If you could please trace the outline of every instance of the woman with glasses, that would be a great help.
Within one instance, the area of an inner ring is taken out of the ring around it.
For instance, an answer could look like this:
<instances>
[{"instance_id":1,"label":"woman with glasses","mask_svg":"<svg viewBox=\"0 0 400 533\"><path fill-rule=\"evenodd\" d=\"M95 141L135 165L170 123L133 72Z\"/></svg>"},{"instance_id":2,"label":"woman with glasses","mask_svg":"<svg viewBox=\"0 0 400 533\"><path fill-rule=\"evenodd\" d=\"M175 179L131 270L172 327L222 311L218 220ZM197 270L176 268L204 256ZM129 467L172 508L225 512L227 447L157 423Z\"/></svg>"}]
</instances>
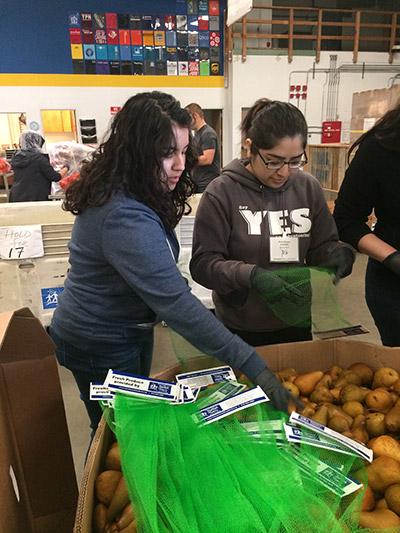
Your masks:
<instances>
[{"instance_id":1,"label":"woman with glasses","mask_svg":"<svg viewBox=\"0 0 400 533\"><path fill-rule=\"evenodd\" d=\"M400 347L400 187L400 104L390 110L369 130L358 139L350 148L349 155L358 148L347 170L336 201L334 215L341 239L351 244L361 252L369 256L365 281L365 289L366 301L380 334L383 345ZM373 210L377 219L373 232L367 222Z\"/></svg>"},{"instance_id":2,"label":"woman with glasses","mask_svg":"<svg viewBox=\"0 0 400 533\"><path fill-rule=\"evenodd\" d=\"M312 339L311 324L306 327L295 327L283 322L264 301L271 294L282 294L282 278L276 275L277 270L300 266L326 266L334 268L338 279L351 273L354 255L351 249L339 243L335 223L327 207L321 187L316 179L301 169L306 163L307 123L299 109L288 103L260 99L250 108L241 126L247 158L243 160L236 159L223 169L221 175L210 183L202 197L195 220L192 260L190 266L193 280L213 290L213 299L217 316L232 331L254 346ZM260 284L263 288L262 299L258 289ZM304 307L299 305L299 313L304 312Z\"/></svg>"}]
</instances>

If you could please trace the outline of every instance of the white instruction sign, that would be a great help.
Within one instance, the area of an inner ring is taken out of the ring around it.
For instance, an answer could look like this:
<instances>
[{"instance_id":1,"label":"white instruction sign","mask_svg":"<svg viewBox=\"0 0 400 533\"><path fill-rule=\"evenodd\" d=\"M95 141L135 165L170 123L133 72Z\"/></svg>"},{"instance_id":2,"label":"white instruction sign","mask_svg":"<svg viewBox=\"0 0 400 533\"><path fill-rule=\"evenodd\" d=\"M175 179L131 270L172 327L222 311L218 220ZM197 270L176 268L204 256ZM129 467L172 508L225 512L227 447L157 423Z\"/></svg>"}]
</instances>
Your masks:
<instances>
[{"instance_id":1,"label":"white instruction sign","mask_svg":"<svg viewBox=\"0 0 400 533\"><path fill-rule=\"evenodd\" d=\"M44 255L42 232L41 225L26 225L24 226L16 226L0 227L0 259L7 260L13 260L34 258L41 257Z\"/></svg>"}]
</instances>

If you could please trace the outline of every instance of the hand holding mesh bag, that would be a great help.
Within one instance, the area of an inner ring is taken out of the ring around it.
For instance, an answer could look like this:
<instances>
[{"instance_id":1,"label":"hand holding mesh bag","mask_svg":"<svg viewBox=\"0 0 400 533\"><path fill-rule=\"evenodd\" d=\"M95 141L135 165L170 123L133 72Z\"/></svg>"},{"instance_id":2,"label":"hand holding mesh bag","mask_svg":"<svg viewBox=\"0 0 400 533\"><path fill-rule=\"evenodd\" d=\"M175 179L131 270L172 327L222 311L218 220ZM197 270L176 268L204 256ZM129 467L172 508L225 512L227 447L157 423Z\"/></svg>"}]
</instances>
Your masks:
<instances>
[{"instance_id":1,"label":"hand holding mesh bag","mask_svg":"<svg viewBox=\"0 0 400 533\"><path fill-rule=\"evenodd\" d=\"M339 280L350 275L352 271L353 264L355 260L355 254L349 246L339 243L329 254L325 261L324 260L320 266L334 269L335 273L334 283L336 284Z\"/></svg>"},{"instance_id":2,"label":"hand holding mesh bag","mask_svg":"<svg viewBox=\"0 0 400 533\"><path fill-rule=\"evenodd\" d=\"M275 316L288 326L305 327L311 327L311 302L312 296L310 280L310 269L306 267L291 267L274 271L270 271L257 267L252 271L251 287L268 306Z\"/></svg>"},{"instance_id":3,"label":"hand holding mesh bag","mask_svg":"<svg viewBox=\"0 0 400 533\"><path fill-rule=\"evenodd\" d=\"M251 288L256 291L257 291L260 297L269 304L273 304L284 298L295 299L302 296L301 294L294 285L289 284L279 275L278 271L270 271L259 267L255 267L252 272L251 277Z\"/></svg>"}]
</instances>

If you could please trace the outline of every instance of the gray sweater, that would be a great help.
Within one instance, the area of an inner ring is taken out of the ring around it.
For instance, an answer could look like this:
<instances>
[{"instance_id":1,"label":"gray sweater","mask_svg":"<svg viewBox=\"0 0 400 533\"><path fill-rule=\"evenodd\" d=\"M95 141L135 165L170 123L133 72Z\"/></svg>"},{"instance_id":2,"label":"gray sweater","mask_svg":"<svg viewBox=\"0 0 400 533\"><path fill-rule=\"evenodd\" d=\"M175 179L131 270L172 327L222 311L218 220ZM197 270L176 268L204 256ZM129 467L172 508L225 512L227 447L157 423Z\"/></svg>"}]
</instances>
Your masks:
<instances>
[{"instance_id":1,"label":"gray sweater","mask_svg":"<svg viewBox=\"0 0 400 533\"><path fill-rule=\"evenodd\" d=\"M174 233L167 230L156 213L144 204L119 192L105 206L88 208L76 219L69 248L71 267L50 327L63 339L86 350L98 342L119 343L134 342L138 329L151 328L157 321L165 320L169 326L200 350L240 369L252 379L265 368L265 363L253 349L236 336L231 334L222 324L191 292L176 265L179 252L179 245Z\"/></svg>"}]
</instances>

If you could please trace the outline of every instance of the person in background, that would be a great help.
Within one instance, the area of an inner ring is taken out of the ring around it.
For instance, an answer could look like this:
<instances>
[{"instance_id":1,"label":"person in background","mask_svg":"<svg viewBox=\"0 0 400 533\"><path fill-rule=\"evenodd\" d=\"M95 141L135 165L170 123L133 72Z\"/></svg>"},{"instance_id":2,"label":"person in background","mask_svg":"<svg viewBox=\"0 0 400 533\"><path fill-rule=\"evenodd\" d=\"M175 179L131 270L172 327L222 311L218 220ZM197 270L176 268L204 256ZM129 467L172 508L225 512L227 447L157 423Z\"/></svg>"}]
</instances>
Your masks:
<instances>
[{"instance_id":1,"label":"person in background","mask_svg":"<svg viewBox=\"0 0 400 533\"><path fill-rule=\"evenodd\" d=\"M5 157L6 157L6 153L5 151L0 149L0 174L5 174L10 172L11 170L11 166Z\"/></svg>"},{"instance_id":2,"label":"person in background","mask_svg":"<svg viewBox=\"0 0 400 533\"><path fill-rule=\"evenodd\" d=\"M192 254L190 268L193 280L212 290L216 314L229 329L254 346L312 339L311 321L304 317L309 326L301 327L289 325L276 316L271 307L273 295L279 294L291 300L296 296L277 274L282 269L295 268L301 266L322 266L334 268L337 280L351 273L354 255L350 248L339 243L336 226L327 206L321 186L316 179L301 169L306 162L307 124L299 109L288 103L260 99L250 108L241 126L247 157L244 161L236 159L223 169L221 175L210 184L201 199L195 219ZM298 313L303 313L305 308L300 296Z\"/></svg>"},{"instance_id":3,"label":"person in background","mask_svg":"<svg viewBox=\"0 0 400 533\"><path fill-rule=\"evenodd\" d=\"M197 165L193 168L192 175L192 179L195 184L195 193L202 193L213 179L219 175L221 163L220 158L220 150L218 138L214 129L204 121L204 113L201 107L195 103L191 103L185 107L190 114L192 119L192 124L191 126L194 131L194 147L197 154Z\"/></svg>"},{"instance_id":4,"label":"person in background","mask_svg":"<svg viewBox=\"0 0 400 533\"><path fill-rule=\"evenodd\" d=\"M380 334L382 343L387 346L400 346L400 183L400 103L394 109L390 110L368 131L355 141L349 151L349 156L358 148L347 170L335 204L334 217L342 240L349 243L361 252L369 256L365 280L365 291L366 301ZM368 218L374 209L377 221L373 231L367 223Z\"/></svg>"},{"instance_id":5,"label":"person in background","mask_svg":"<svg viewBox=\"0 0 400 533\"><path fill-rule=\"evenodd\" d=\"M50 164L47 154L43 153L42 148L45 141L40 134L26 129L20 136L20 149L14 155L11 161L11 166L14 173L13 183L10 194L9 202L47 201L51 190L51 182L60 180L68 171L67 167L62 168L60 172L56 172Z\"/></svg>"},{"instance_id":6,"label":"person in background","mask_svg":"<svg viewBox=\"0 0 400 533\"><path fill-rule=\"evenodd\" d=\"M77 215L70 243L70 269L49 330L55 343L58 361L73 373L90 418L92 430L96 429L102 413L98 403L89 400L90 381L103 382L109 369L147 376L151 370L154 326L162 320L200 350L236 367L265 390L277 408L286 410L290 396L257 353L237 336L232 335L192 293L176 265L179 252L179 246L174 229L188 207L186 200L193 193L190 172L194 161L190 135L191 117L171 95L155 91L137 94L129 99L113 120L108 139L96 151L91 162L82 167L80 179L71 184L66 191L65 209Z\"/></svg>"}]
</instances>

